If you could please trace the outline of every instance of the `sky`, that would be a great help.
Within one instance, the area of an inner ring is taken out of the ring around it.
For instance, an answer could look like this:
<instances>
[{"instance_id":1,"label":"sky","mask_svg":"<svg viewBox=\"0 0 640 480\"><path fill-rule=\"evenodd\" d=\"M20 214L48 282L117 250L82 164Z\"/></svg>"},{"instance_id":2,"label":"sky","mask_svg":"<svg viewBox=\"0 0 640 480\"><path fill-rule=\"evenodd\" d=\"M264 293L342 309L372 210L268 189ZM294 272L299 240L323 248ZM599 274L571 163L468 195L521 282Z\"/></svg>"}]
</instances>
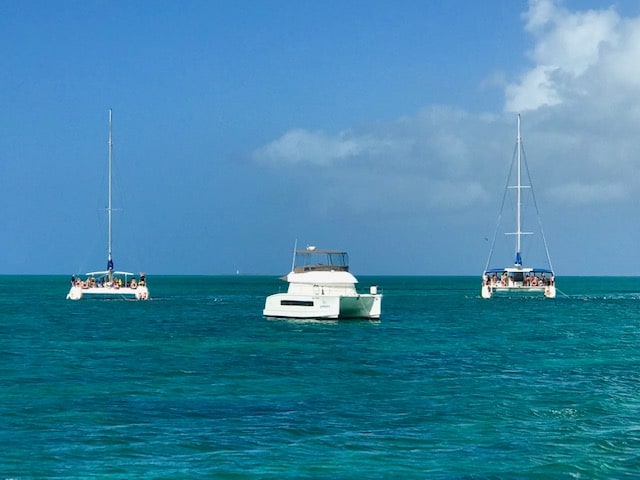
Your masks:
<instances>
[{"instance_id":1,"label":"sky","mask_svg":"<svg viewBox=\"0 0 640 480\"><path fill-rule=\"evenodd\" d=\"M148 274L231 274L282 275L289 270L294 244L348 250L355 275L481 275L490 249L516 139L517 114L521 115L522 140L555 275L640 275L640 4L634 0L344 1L101 1L70 0L65 2L0 0L0 216L0 274L71 274L106 268L107 213L108 110L113 109L114 180L113 253L116 268Z\"/></svg>"}]
</instances>

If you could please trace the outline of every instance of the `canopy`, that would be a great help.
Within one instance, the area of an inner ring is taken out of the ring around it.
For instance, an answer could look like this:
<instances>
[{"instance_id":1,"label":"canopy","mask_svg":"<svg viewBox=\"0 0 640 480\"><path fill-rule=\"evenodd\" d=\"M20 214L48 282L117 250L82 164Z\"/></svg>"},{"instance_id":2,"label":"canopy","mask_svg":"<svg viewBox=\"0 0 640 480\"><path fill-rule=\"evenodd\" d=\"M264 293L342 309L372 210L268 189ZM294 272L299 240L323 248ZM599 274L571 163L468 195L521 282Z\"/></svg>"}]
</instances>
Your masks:
<instances>
[{"instance_id":1,"label":"canopy","mask_svg":"<svg viewBox=\"0 0 640 480\"><path fill-rule=\"evenodd\" d=\"M486 270L484 273L487 274L509 272L514 272L535 273L545 273L553 275L553 271L547 268L535 268L517 266L517 267L494 268Z\"/></svg>"}]
</instances>

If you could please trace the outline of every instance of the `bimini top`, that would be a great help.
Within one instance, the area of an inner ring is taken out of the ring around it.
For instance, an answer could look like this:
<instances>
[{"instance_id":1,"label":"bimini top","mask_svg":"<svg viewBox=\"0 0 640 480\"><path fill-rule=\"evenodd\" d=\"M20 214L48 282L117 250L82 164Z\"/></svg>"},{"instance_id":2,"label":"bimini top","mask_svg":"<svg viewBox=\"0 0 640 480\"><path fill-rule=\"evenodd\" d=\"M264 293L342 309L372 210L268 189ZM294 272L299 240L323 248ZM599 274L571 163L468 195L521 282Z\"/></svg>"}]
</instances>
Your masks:
<instances>
[{"instance_id":1,"label":"bimini top","mask_svg":"<svg viewBox=\"0 0 640 480\"><path fill-rule=\"evenodd\" d=\"M100 275L108 275L110 271L96 271L92 272L87 272L86 275L93 275L91 276ZM119 275L132 276L135 274L131 272L117 271L112 271L111 273L115 275Z\"/></svg>"},{"instance_id":2,"label":"bimini top","mask_svg":"<svg viewBox=\"0 0 640 480\"><path fill-rule=\"evenodd\" d=\"M295 253L293 272L300 273L314 271L340 271L349 272L349 267L348 252L337 250L317 249L313 246L309 246L303 250L296 250Z\"/></svg>"},{"instance_id":3,"label":"bimini top","mask_svg":"<svg viewBox=\"0 0 640 480\"><path fill-rule=\"evenodd\" d=\"M484 272L485 274L500 273L506 272L509 273L513 272L534 273L542 273L553 274L553 271L547 268L533 268L529 267L513 266L515 267L495 268L489 269Z\"/></svg>"}]
</instances>

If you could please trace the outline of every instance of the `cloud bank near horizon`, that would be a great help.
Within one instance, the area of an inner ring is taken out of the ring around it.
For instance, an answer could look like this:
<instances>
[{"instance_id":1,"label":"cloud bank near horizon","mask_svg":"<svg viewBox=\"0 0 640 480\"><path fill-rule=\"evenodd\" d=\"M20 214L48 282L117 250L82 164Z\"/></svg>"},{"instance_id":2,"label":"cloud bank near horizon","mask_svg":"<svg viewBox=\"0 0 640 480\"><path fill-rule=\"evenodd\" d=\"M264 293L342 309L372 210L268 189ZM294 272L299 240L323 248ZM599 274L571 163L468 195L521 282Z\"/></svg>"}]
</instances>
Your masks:
<instances>
[{"instance_id":1,"label":"cloud bank near horizon","mask_svg":"<svg viewBox=\"0 0 640 480\"><path fill-rule=\"evenodd\" d=\"M628 202L638 195L637 159L640 155L640 141L634 131L640 122L640 63L640 17L623 18L611 7L599 10L571 11L555 0L531 0L522 17L524 30L533 41L531 50L520 53L531 62L525 71L504 74L504 111L487 114L472 114L457 106L427 106L418 112L390 122L355 127L335 133L295 128L251 153L253 161L265 168L296 177L307 175L321 181L309 183L308 193L328 208L346 208L356 213L365 213L375 207L369 200L373 192L385 194L383 212L394 215L413 210L417 213L466 210L495 203L496 191L502 188L515 140L515 112L522 113L524 142L537 191L552 199L572 206Z\"/></svg>"}]
</instances>

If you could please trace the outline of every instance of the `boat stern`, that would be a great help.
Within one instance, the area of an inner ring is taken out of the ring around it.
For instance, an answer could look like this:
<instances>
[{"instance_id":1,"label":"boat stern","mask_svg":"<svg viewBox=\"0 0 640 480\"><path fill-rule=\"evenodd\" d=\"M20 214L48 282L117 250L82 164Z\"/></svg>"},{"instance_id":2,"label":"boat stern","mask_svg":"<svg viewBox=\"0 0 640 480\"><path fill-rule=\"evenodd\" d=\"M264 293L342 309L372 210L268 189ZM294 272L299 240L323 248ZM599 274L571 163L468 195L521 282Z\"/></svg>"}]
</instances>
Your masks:
<instances>
[{"instance_id":1,"label":"boat stern","mask_svg":"<svg viewBox=\"0 0 640 480\"><path fill-rule=\"evenodd\" d=\"M340 297L340 318L356 318L379 319L381 315L382 294L375 294L362 294L354 296L346 296Z\"/></svg>"},{"instance_id":2,"label":"boat stern","mask_svg":"<svg viewBox=\"0 0 640 480\"><path fill-rule=\"evenodd\" d=\"M134 290L134 294L136 299L139 300L148 300L149 298L149 292L147 287L146 286L142 286L138 285Z\"/></svg>"},{"instance_id":3,"label":"boat stern","mask_svg":"<svg viewBox=\"0 0 640 480\"><path fill-rule=\"evenodd\" d=\"M79 300L82 298L83 294L82 288L74 285L70 289L66 297L66 299L71 300Z\"/></svg>"},{"instance_id":4,"label":"boat stern","mask_svg":"<svg viewBox=\"0 0 640 480\"><path fill-rule=\"evenodd\" d=\"M283 318L312 319L338 319L340 312L340 304L339 297L335 296L317 295L295 295L283 293L268 296L265 301L265 306L263 310L264 317Z\"/></svg>"},{"instance_id":5,"label":"boat stern","mask_svg":"<svg viewBox=\"0 0 640 480\"><path fill-rule=\"evenodd\" d=\"M83 288L82 286L73 285L65 298L71 300L79 300L83 298L118 299L126 298L125 299L147 300L150 298L148 289L145 285L134 288L130 287L115 287L109 286Z\"/></svg>"}]
</instances>

